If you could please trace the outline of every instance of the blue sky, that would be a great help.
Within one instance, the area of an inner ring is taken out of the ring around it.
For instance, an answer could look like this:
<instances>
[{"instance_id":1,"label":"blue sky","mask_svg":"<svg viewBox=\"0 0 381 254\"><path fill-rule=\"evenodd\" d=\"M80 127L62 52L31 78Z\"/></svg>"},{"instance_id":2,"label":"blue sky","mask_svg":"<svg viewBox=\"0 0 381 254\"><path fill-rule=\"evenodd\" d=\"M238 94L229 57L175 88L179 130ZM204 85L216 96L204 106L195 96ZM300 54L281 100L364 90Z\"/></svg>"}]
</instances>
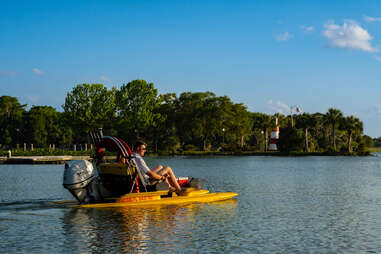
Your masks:
<instances>
[{"instance_id":1,"label":"blue sky","mask_svg":"<svg viewBox=\"0 0 381 254\"><path fill-rule=\"evenodd\" d=\"M61 111L66 94L75 86L82 83L102 83L108 87L121 85L135 79L144 79L153 83L161 94L172 92L179 94L185 92L211 91L220 96L227 95L236 103L244 103L250 111L272 114L278 112L289 114L291 106L298 105L305 113L326 112L330 106L343 110L344 115L355 115L363 121L365 134L375 137L381 137L381 1L296 1L184 1L16 1L0 0L0 95L16 96L20 102L30 105L50 105Z\"/></svg>"}]
</instances>

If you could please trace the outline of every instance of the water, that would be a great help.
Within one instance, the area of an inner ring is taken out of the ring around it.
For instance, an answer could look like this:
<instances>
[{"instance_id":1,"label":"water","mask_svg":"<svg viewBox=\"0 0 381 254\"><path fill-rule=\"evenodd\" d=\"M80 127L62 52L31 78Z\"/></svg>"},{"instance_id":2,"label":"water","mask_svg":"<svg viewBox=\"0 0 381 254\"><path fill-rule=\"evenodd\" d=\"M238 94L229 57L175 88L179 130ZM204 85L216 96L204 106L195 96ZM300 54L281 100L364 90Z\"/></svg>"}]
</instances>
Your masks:
<instances>
[{"instance_id":1,"label":"water","mask_svg":"<svg viewBox=\"0 0 381 254\"><path fill-rule=\"evenodd\" d=\"M381 156L368 157L207 157L163 157L147 158L148 165L161 164L173 166L177 175L199 177L206 180L205 187L212 191L227 191L238 192L239 196L234 200L205 204L194 204L183 206L162 206L147 208L132 208L84 209L65 208L49 203L54 200L72 199L71 195L62 186L63 165L0 165L0 253L226 253L381 253Z\"/></svg>"}]
</instances>

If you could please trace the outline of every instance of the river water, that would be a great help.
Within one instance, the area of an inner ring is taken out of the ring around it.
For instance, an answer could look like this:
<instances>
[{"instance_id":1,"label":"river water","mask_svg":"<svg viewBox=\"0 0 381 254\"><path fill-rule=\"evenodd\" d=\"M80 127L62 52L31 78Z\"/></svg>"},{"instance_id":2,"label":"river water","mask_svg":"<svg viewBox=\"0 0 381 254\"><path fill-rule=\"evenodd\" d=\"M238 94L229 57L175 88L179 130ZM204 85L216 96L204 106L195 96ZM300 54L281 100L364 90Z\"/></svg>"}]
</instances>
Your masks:
<instances>
[{"instance_id":1,"label":"river water","mask_svg":"<svg viewBox=\"0 0 381 254\"><path fill-rule=\"evenodd\" d=\"M230 201L180 206L162 206L147 208L111 208L103 209L65 208L52 204L51 201L72 199L71 195L62 186L63 165L0 165L0 253L381 253L381 154L369 157L155 157L146 158L150 166L158 164L171 165L178 176L191 176L205 179L205 188L214 192L227 191L240 193L238 197Z\"/></svg>"}]
</instances>

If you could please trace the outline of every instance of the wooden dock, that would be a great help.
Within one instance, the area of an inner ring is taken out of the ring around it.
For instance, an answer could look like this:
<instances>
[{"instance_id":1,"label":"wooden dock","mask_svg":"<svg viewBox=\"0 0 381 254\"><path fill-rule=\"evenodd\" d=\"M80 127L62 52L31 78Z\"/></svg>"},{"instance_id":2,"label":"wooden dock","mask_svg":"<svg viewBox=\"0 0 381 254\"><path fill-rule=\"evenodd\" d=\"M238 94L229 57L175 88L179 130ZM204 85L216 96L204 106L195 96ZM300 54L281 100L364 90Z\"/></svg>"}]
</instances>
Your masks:
<instances>
[{"instance_id":1,"label":"wooden dock","mask_svg":"<svg viewBox=\"0 0 381 254\"><path fill-rule=\"evenodd\" d=\"M92 159L88 156L14 156L10 158L4 157L0 157L0 164L63 164L67 161L74 160L79 160L81 159L90 160Z\"/></svg>"}]
</instances>

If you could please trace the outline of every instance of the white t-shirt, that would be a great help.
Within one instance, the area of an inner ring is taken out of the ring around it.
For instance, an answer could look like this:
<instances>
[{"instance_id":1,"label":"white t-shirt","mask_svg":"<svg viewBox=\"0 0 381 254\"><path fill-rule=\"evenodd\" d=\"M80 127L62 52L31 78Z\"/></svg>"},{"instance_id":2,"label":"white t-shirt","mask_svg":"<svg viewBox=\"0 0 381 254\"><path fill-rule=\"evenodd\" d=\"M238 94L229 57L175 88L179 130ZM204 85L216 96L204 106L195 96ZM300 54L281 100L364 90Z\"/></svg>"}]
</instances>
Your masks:
<instances>
[{"instance_id":1,"label":"white t-shirt","mask_svg":"<svg viewBox=\"0 0 381 254\"><path fill-rule=\"evenodd\" d=\"M133 154L135 158L135 162L138 168L144 173L144 177L147 179L149 179L149 176L146 174L150 171L151 171L149 167L147 165L142 157L138 154L134 152Z\"/></svg>"}]
</instances>

